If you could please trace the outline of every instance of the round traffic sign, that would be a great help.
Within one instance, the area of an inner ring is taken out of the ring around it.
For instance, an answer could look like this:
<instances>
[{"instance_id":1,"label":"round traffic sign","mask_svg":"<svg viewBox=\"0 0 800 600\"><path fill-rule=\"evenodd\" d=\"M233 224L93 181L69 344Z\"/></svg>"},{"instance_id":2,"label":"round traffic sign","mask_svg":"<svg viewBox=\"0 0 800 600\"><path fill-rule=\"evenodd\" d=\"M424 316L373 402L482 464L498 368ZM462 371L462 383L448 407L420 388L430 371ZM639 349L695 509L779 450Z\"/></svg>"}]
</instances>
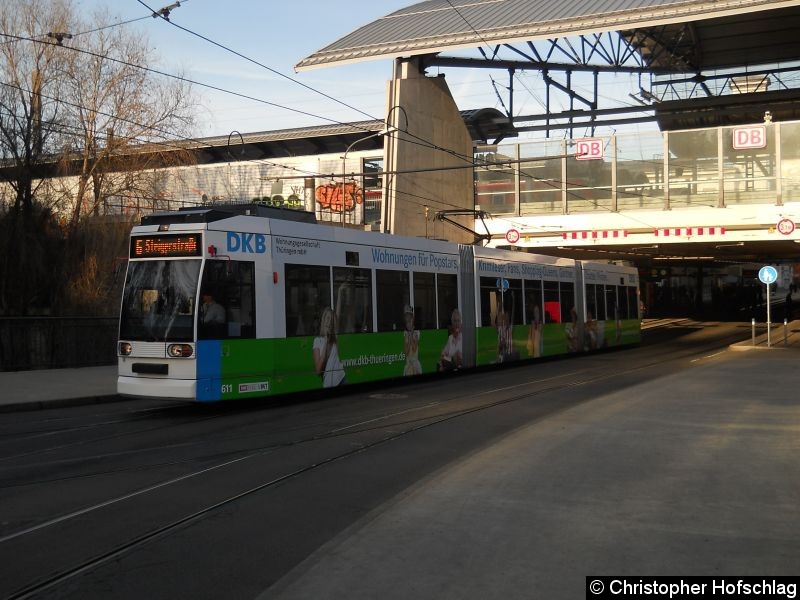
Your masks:
<instances>
[{"instance_id":1,"label":"round traffic sign","mask_svg":"<svg viewBox=\"0 0 800 600\"><path fill-rule=\"evenodd\" d=\"M761 268L758 273L758 277L761 282L767 285L773 284L777 280L778 276L777 270L772 266L767 265Z\"/></svg>"},{"instance_id":2,"label":"round traffic sign","mask_svg":"<svg viewBox=\"0 0 800 600\"><path fill-rule=\"evenodd\" d=\"M513 244L518 243L520 236L520 234L518 230L512 228L507 231L505 237L508 243Z\"/></svg>"},{"instance_id":3,"label":"round traffic sign","mask_svg":"<svg viewBox=\"0 0 800 600\"><path fill-rule=\"evenodd\" d=\"M792 220L787 218L782 218L777 224L777 229L781 234L785 235L789 235L794 232L795 228L795 224Z\"/></svg>"}]
</instances>

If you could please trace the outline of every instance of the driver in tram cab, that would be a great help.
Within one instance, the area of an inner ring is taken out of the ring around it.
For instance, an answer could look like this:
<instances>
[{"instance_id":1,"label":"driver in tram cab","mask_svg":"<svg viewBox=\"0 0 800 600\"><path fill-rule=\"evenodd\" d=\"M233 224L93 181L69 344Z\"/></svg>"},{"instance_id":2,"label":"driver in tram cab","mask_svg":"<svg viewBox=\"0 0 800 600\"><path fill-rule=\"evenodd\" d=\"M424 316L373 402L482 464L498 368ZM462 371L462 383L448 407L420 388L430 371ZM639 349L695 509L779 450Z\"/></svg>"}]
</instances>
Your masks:
<instances>
[{"instance_id":1,"label":"driver in tram cab","mask_svg":"<svg viewBox=\"0 0 800 600\"><path fill-rule=\"evenodd\" d=\"M215 301L213 294L209 290L202 293L201 319L201 323L205 325L220 325L226 323L226 315L224 307Z\"/></svg>"}]
</instances>

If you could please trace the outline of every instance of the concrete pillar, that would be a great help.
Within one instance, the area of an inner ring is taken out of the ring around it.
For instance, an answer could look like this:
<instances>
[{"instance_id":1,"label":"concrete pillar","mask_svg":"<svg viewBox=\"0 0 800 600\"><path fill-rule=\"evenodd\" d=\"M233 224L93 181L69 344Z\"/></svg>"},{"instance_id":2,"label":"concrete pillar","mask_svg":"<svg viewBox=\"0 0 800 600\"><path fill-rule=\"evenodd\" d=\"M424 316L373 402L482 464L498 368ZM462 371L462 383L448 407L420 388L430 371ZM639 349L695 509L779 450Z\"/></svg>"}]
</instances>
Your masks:
<instances>
[{"instance_id":1,"label":"concrete pillar","mask_svg":"<svg viewBox=\"0 0 800 600\"><path fill-rule=\"evenodd\" d=\"M393 234L424 237L426 233L425 206L429 206L431 218L439 210L459 208L474 210L473 170L470 166L473 160L472 140L443 76L429 77L420 72L418 59L399 59L395 62L394 77L388 84L387 105L387 122L392 131L386 138L384 148L384 163L387 174L384 178L384 204L382 218L382 230ZM471 235L443 222L436 228L438 237L443 237L451 241L473 242ZM474 217L467 216L456 219L471 229L474 227ZM447 167L460 167L455 169L408 172L420 169L435 169Z\"/></svg>"}]
</instances>

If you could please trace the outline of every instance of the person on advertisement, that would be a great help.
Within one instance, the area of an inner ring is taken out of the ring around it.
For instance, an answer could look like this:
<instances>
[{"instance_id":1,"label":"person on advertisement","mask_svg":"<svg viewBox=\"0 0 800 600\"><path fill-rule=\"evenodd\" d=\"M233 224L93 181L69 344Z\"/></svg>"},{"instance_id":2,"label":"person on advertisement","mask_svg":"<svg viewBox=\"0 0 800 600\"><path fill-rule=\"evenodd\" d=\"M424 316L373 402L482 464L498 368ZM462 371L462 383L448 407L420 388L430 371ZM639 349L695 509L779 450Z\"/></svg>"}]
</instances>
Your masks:
<instances>
[{"instance_id":1,"label":"person on advertisement","mask_svg":"<svg viewBox=\"0 0 800 600\"><path fill-rule=\"evenodd\" d=\"M450 333L446 344L442 351L438 365L438 371L449 371L459 369L462 365L462 342L461 329L462 321L460 312L457 308L452 311Z\"/></svg>"},{"instance_id":2,"label":"person on advertisement","mask_svg":"<svg viewBox=\"0 0 800 600\"><path fill-rule=\"evenodd\" d=\"M419 359L419 344L420 334L419 330L415 330L414 315L414 308L407 304L404 308L404 318L405 322L404 337L404 351L406 358L403 376L412 375L417 375L422 373L422 368Z\"/></svg>"},{"instance_id":3,"label":"person on advertisement","mask_svg":"<svg viewBox=\"0 0 800 600\"><path fill-rule=\"evenodd\" d=\"M332 308L327 307L323 310L320 320L320 331L313 343L313 355L316 373L320 376L324 387L335 387L345 382L345 374L342 363L339 358L336 331L336 316Z\"/></svg>"},{"instance_id":4,"label":"person on advertisement","mask_svg":"<svg viewBox=\"0 0 800 600\"><path fill-rule=\"evenodd\" d=\"M500 312L498 313L496 322L498 335L498 363L506 362L518 360L519 358L518 352L514 350L513 343L513 331L512 324L513 314L506 311L501 307Z\"/></svg>"},{"instance_id":5,"label":"person on advertisement","mask_svg":"<svg viewBox=\"0 0 800 600\"><path fill-rule=\"evenodd\" d=\"M581 351L581 346L579 338L579 332L577 311L574 306L570 309L571 320L565 326L565 334L567 342L567 352L574 353Z\"/></svg>"},{"instance_id":6,"label":"person on advertisement","mask_svg":"<svg viewBox=\"0 0 800 600\"><path fill-rule=\"evenodd\" d=\"M594 317L594 312L592 308L587 309L587 318L584 326L585 332L585 342L584 347L588 350L593 350L598 348L598 329L597 322Z\"/></svg>"}]
</instances>

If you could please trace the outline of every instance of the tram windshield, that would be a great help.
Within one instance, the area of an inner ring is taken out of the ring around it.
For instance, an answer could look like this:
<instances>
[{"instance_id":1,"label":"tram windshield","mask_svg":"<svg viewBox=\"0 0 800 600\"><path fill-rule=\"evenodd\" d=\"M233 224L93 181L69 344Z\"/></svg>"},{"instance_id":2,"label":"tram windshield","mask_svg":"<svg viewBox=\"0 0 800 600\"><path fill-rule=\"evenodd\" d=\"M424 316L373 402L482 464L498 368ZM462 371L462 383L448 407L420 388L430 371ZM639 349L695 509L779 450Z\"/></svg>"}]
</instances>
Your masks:
<instances>
[{"instance_id":1,"label":"tram windshield","mask_svg":"<svg viewBox=\"0 0 800 600\"><path fill-rule=\"evenodd\" d=\"M184 342L193 341L195 303L201 260L154 260L152 261L133 261L129 264L123 296L120 326L120 339L138 341L168 341Z\"/></svg>"}]
</instances>

